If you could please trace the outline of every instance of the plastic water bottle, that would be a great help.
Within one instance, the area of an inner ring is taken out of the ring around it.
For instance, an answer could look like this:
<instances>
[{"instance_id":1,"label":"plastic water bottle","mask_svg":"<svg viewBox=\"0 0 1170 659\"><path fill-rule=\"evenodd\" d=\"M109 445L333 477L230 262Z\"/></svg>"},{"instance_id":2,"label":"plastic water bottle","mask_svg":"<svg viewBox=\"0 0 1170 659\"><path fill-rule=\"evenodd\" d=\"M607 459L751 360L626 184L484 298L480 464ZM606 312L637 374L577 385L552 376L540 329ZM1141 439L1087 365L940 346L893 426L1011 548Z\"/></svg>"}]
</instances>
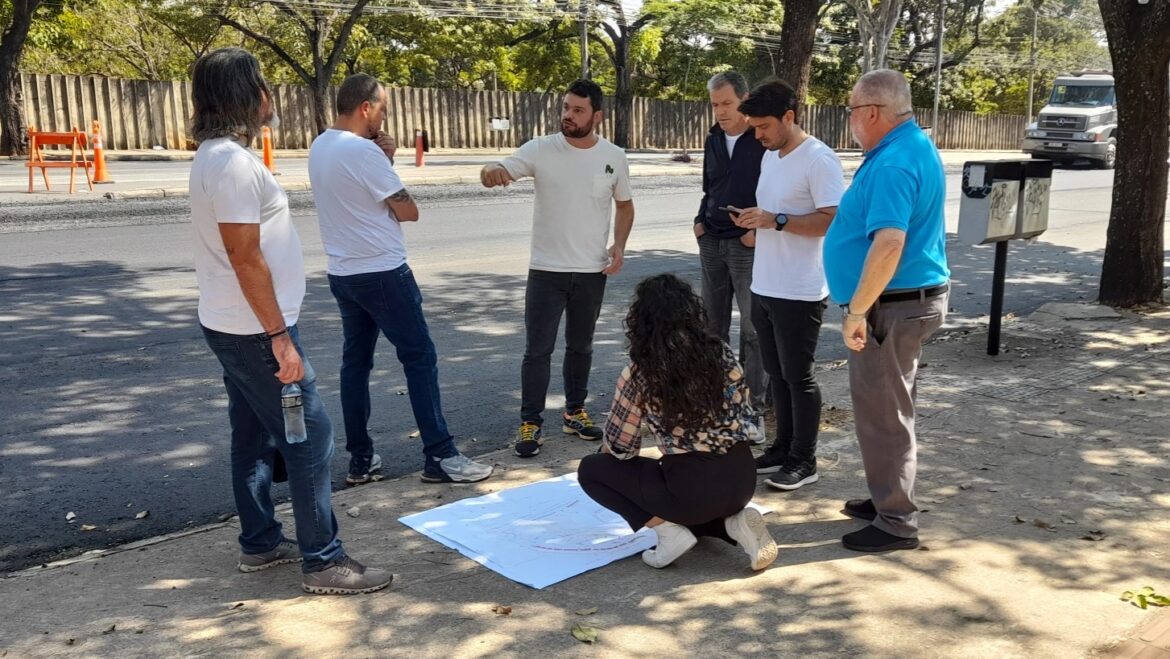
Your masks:
<instances>
[{"instance_id":1,"label":"plastic water bottle","mask_svg":"<svg viewBox=\"0 0 1170 659\"><path fill-rule=\"evenodd\" d=\"M304 416L302 391L297 383L283 385L281 399L287 443L294 444L306 441L307 435Z\"/></svg>"}]
</instances>

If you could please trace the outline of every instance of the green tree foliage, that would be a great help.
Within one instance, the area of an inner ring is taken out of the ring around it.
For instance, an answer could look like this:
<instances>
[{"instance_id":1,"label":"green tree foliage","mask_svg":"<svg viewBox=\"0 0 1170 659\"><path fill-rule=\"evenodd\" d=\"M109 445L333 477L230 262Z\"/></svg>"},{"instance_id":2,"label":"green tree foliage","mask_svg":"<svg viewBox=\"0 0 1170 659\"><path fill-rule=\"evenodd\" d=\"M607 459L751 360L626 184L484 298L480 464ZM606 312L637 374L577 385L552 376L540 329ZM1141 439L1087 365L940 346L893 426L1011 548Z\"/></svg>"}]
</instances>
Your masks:
<instances>
[{"instance_id":1,"label":"green tree foliage","mask_svg":"<svg viewBox=\"0 0 1170 659\"><path fill-rule=\"evenodd\" d=\"M424 87L556 91L580 75L579 0L491 0L458 6L426 0L373 0L357 20L324 85L357 71L370 73L394 85ZM316 64L328 64L329 49L343 24L342 3L319 2L329 27L316 60L304 25L274 3L261 0L61 0L55 13L38 18L31 28L23 65L25 71L184 79L194 59L211 48L230 44L248 46L263 61L267 75L275 82L301 83L316 77ZM756 82L782 68L780 34L786 0L646 0L638 16L622 16L627 27L644 15L654 17L626 36L623 56L629 91L641 97L704 99L709 76L732 67ZM1031 1L946 0L946 36L941 108L985 112L1025 113L1032 25ZM1094 0L1043 0L1038 17L1036 104L1040 107L1056 74L1071 70L1110 67L1101 18ZM843 2L826 2L821 6L808 93L810 103L844 103L863 63L856 10ZM902 0L901 18L890 40L887 65L905 71L911 79L917 105L927 107L934 101L935 0ZM590 75L610 94L619 90L615 43L602 21L623 40L611 1L591 15ZM219 6L228 17L279 46L286 56L211 17ZM316 0L286 4L305 18ZM0 20L11 1L0 0Z\"/></svg>"},{"instance_id":2,"label":"green tree foliage","mask_svg":"<svg viewBox=\"0 0 1170 659\"><path fill-rule=\"evenodd\" d=\"M141 1L131 0L73 0L61 4L61 11L50 20L36 21L30 31L28 51L24 63L25 70L82 75L97 75L137 79L162 80L185 79L193 61L216 45L226 43L220 24L162 0Z\"/></svg>"}]
</instances>

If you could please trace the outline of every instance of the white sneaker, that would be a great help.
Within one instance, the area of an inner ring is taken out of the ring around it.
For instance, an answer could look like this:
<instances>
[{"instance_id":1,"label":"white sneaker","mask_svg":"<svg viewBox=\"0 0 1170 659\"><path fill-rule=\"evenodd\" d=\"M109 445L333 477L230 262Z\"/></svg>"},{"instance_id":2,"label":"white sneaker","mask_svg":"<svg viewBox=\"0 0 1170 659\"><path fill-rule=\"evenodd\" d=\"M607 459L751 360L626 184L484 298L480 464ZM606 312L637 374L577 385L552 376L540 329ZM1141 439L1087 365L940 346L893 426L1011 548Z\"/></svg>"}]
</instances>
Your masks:
<instances>
[{"instance_id":1,"label":"white sneaker","mask_svg":"<svg viewBox=\"0 0 1170 659\"><path fill-rule=\"evenodd\" d=\"M434 483L448 482L465 483L472 483L484 480L491 476L494 471L493 466L475 462L460 453L451 457L442 459L428 458L427 463L420 477L423 482Z\"/></svg>"},{"instance_id":2,"label":"white sneaker","mask_svg":"<svg viewBox=\"0 0 1170 659\"><path fill-rule=\"evenodd\" d=\"M767 440L764 419L762 415L755 418L752 423L747 424L746 429L749 442L754 445L763 445Z\"/></svg>"},{"instance_id":3,"label":"white sneaker","mask_svg":"<svg viewBox=\"0 0 1170 659\"><path fill-rule=\"evenodd\" d=\"M725 528L729 536L739 544L751 561L752 570L761 570L767 567L777 558L778 548L767 529L765 521L759 511L750 507L724 519Z\"/></svg>"},{"instance_id":4,"label":"white sneaker","mask_svg":"<svg viewBox=\"0 0 1170 659\"><path fill-rule=\"evenodd\" d=\"M687 527L670 522L665 522L653 528L657 536L657 545L655 549L645 550L642 554L643 561L652 568L663 568L670 564L687 552L697 544L697 539Z\"/></svg>"}]
</instances>

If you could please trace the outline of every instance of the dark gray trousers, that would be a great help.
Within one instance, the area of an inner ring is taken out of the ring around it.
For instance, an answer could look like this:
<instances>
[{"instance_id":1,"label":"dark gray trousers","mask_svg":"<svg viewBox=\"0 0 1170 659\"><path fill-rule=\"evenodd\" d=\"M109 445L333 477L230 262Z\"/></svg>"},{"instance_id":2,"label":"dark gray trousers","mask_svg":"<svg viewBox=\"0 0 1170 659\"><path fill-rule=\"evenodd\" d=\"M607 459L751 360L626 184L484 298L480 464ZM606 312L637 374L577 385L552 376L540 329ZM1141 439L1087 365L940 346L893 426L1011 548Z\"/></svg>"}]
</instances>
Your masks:
<instances>
[{"instance_id":1,"label":"dark gray trousers","mask_svg":"<svg viewBox=\"0 0 1170 659\"><path fill-rule=\"evenodd\" d=\"M918 530L917 509L914 499L914 486L917 466L915 425L916 375L923 343L941 326L947 312L948 294L931 298L875 304L869 313L867 343L862 351L848 351L850 387L857 436L869 490L877 512L874 525L885 532L901 537L916 537Z\"/></svg>"},{"instance_id":2,"label":"dark gray trousers","mask_svg":"<svg viewBox=\"0 0 1170 659\"><path fill-rule=\"evenodd\" d=\"M758 413L763 413L768 387L767 377L761 361L759 340L752 319L752 299L751 286L755 249L744 246L739 239L718 239L705 234L698 238L702 276L701 296L707 316L707 330L728 344L734 303L740 311L740 336L738 357L745 370L746 379L752 395L752 403Z\"/></svg>"},{"instance_id":3,"label":"dark gray trousers","mask_svg":"<svg viewBox=\"0 0 1170 659\"><path fill-rule=\"evenodd\" d=\"M588 392L588 384L592 361L593 339L603 300L607 276L601 273L551 272L531 269L528 277L525 300L526 346L521 369L521 420L541 425L550 378L551 356L555 348L558 329L564 316L565 355L563 362L563 374L566 410L573 411L584 407Z\"/></svg>"}]
</instances>

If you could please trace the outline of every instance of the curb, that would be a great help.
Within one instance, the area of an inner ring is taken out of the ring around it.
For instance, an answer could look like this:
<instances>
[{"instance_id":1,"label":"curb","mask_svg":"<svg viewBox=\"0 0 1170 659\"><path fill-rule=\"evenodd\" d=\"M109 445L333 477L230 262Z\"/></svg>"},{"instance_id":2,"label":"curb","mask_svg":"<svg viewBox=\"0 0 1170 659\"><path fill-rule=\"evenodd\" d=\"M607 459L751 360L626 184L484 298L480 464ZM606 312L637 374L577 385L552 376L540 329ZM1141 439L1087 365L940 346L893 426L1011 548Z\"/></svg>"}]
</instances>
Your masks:
<instances>
[{"instance_id":1,"label":"curb","mask_svg":"<svg viewBox=\"0 0 1170 659\"><path fill-rule=\"evenodd\" d=\"M0 575L0 580L33 577L50 570L67 567L130 551L161 544L169 541L213 531L238 524L238 515L234 513L223 521L214 522L191 528L146 538L107 548L89 550L78 555ZM364 485L348 487L333 491L331 497L334 506L378 483L393 483L417 477L422 471L418 470L394 478L380 479ZM496 456L510 454L511 446L475 456L477 460L494 460ZM275 506L274 511L278 514L291 512L293 504L289 501ZM4 656L0 647L0 657Z\"/></svg>"},{"instance_id":2,"label":"curb","mask_svg":"<svg viewBox=\"0 0 1170 659\"><path fill-rule=\"evenodd\" d=\"M103 194L102 198L110 200L154 199L189 197L189 190L186 186L179 188L155 188L123 191L111 191ZM410 186L424 186L470 184L477 184L481 182L478 175L451 175L431 177L415 181L404 176L404 183ZM667 176L701 176L701 169L687 166L671 168L663 167L632 172L630 177ZM307 181L292 181L280 184L286 192L298 192L311 191L311 184Z\"/></svg>"}]
</instances>

